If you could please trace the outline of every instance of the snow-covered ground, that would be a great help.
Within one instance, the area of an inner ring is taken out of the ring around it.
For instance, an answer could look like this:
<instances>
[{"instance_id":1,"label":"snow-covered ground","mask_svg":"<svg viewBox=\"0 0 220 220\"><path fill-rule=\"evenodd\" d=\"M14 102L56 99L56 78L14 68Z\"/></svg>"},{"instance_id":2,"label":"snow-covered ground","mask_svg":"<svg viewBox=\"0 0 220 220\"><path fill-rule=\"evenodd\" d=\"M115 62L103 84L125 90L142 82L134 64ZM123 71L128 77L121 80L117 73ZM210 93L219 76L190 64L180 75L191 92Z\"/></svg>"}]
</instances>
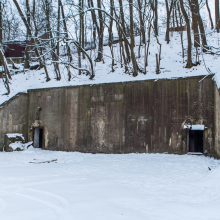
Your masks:
<instances>
[{"instance_id":1,"label":"snow-covered ground","mask_svg":"<svg viewBox=\"0 0 220 220\"><path fill-rule=\"evenodd\" d=\"M192 156L186 155L182 156L174 155L146 154L111 155L98 155L74 153L54 152L29 149L23 152L5 153L0 153L0 219L5 220L38 220L42 219L47 220L104 220L177 220L219 220L220 194L220 161L200 156ZM44 161L57 159L58 160L50 163L39 163Z\"/></svg>"}]
</instances>

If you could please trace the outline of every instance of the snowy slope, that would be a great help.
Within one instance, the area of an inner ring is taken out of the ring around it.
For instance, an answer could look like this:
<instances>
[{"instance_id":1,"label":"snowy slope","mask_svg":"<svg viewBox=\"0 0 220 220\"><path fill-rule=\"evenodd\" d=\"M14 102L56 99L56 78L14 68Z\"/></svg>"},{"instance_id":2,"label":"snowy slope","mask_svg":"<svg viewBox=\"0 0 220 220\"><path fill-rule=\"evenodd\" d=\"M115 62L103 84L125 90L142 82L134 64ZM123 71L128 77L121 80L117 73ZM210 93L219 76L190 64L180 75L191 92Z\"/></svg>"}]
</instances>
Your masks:
<instances>
[{"instance_id":1,"label":"snowy slope","mask_svg":"<svg viewBox=\"0 0 220 220\"><path fill-rule=\"evenodd\" d=\"M114 72L111 72L111 65L110 52L108 47L105 47L104 53L105 55L104 59L106 63L97 63L95 67L95 73L96 75L94 80L89 80L89 77L84 75L78 75L77 71L73 72L72 80L68 82L66 70L61 64L61 69L62 77L61 81L56 81L55 79L53 67L49 65L49 70L52 81L46 82L43 70L37 71L30 71L14 75L11 81L11 92L9 96L2 95L6 92L1 80L0 83L0 104L12 97L20 92L27 92L28 89L41 88L45 88L67 86L91 84L132 81L135 80L144 80L153 79L157 80L167 78L187 77L191 76L215 74L215 79L218 86L220 89L220 55L203 54L200 58L202 64L191 69L186 69L181 57L181 47L179 41L179 33L174 33L172 38L173 38L169 45L164 43L162 47L161 74L156 75L155 70L155 56L153 55L149 57L149 66L147 70L148 71L146 75L140 74L136 77L132 77L132 76L124 73L124 69L120 67L120 64L116 56L117 65ZM210 45L217 46L220 41L220 35L212 32L209 37L209 41ZM156 45L152 43L151 48L151 52L152 54L156 53ZM143 56L138 61L140 66L143 66ZM164 35L161 35L161 42L164 42Z\"/></svg>"},{"instance_id":2,"label":"snowy slope","mask_svg":"<svg viewBox=\"0 0 220 220\"><path fill-rule=\"evenodd\" d=\"M201 156L187 156L147 154L113 155L93 155L87 154L55 152L35 150L29 150L24 152L4 153L0 153L0 219L5 220L37 220L41 219L52 220L128 220L162 220L219 220L220 194L220 162L216 160ZM40 162L57 158L57 162L37 164L28 162ZM210 167L211 171L207 168Z\"/></svg>"}]
</instances>

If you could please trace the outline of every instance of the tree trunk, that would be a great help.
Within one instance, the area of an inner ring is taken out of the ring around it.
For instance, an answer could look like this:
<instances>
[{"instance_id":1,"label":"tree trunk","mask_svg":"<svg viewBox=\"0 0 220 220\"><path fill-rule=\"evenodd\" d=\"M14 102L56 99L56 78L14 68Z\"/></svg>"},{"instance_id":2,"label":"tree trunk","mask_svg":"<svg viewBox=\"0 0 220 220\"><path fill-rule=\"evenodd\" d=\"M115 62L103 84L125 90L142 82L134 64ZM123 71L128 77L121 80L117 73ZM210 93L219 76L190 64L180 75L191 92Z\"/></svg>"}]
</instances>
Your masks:
<instances>
[{"instance_id":1,"label":"tree trunk","mask_svg":"<svg viewBox=\"0 0 220 220\"><path fill-rule=\"evenodd\" d=\"M61 10L62 19L63 23L63 27L65 34L66 45L67 49L68 65L65 67L67 67L68 75L68 81L72 80L71 79L70 63L71 63L73 59L72 56L70 47L68 43L69 38L68 33L68 29L67 27L65 14L64 9L62 2L62 0L58 0L59 2L59 3Z\"/></svg>"},{"instance_id":2,"label":"tree trunk","mask_svg":"<svg viewBox=\"0 0 220 220\"><path fill-rule=\"evenodd\" d=\"M180 4L180 8L186 23L187 29L187 38L188 44L187 57L187 61L186 68L192 68L193 65L192 60L192 46L191 33L191 29L190 22L189 18L185 9L183 0L179 0Z\"/></svg>"},{"instance_id":3,"label":"tree trunk","mask_svg":"<svg viewBox=\"0 0 220 220\"><path fill-rule=\"evenodd\" d=\"M120 17L120 23L124 33L126 34L126 28L124 14L123 8L123 4L122 0L119 0ZM131 59L129 50L129 46L125 43L125 49L127 60L127 62L130 62Z\"/></svg>"},{"instance_id":4,"label":"tree trunk","mask_svg":"<svg viewBox=\"0 0 220 220\"><path fill-rule=\"evenodd\" d=\"M111 64L112 68L112 72L114 72L114 68L115 62L113 47L113 19L112 19L114 15L114 0L110 0L110 15L111 15L109 27L109 45L111 53L112 65Z\"/></svg>"},{"instance_id":5,"label":"tree trunk","mask_svg":"<svg viewBox=\"0 0 220 220\"><path fill-rule=\"evenodd\" d=\"M137 0L138 6L139 21L140 23L140 31L142 39L142 43L145 44L146 44L145 28L144 22L143 18L144 14L142 10L143 10L142 6L142 2L141 0Z\"/></svg>"},{"instance_id":6,"label":"tree trunk","mask_svg":"<svg viewBox=\"0 0 220 220\"><path fill-rule=\"evenodd\" d=\"M158 28L158 0L154 0L154 28L155 34L157 37L159 33Z\"/></svg>"},{"instance_id":7,"label":"tree trunk","mask_svg":"<svg viewBox=\"0 0 220 220\"><path fill-rule=\"evenodd\" d=\"M206 0L206 6L208 11L210 23L211 23L211 29L214 29L213 19L212 18L211 11L209 5L208 0Z\"/></svg>"},{"instance_id":8,"label":"tree trunk","mask_svg":"<svg viewBox=\"0 0 220 220\"><path fill-rule=\"evenodd\" d=\"M101 10L98 10L99 26L100 32L99 32L98 51L98 55L96 59L94 60L97 62L101 62L103 59L103 49L104 33L104 20L103 20L104 18ZM97 7L100 9L102 9L102 5L101 0L97 0Z\"/></svg>"},{"instance_id":9,"label":"tree trunk","mask_svg":"<svg viewBox=\"0 0 220 220\"><path fill-rule=\"evenodd\" d=\"M216 27L218 34L219 32L219 21L220 23L219 19L220 15L220 11L219 7L220 5L219 4L219 0L215 0L215 13Z\"/></svg>"},{"instance_id":10,"label":"tree trunk","mask_svg":"<svg viewBox=\"0 0 220 220\"><path fill-rule=\"evenodd\" d=\"M133 4L133 0L129 0L129 4L130 20L130 43L131 57L133 68L133 76L137 76L138 74L138 68L136 59L134 51L135 45L134 27L134 22L133 7L134 7Z\"/></svg>"},{"instance_id":11,"label":"tree trunk","mask_svg":"<svg viewBox=\"0 0 220 220\"><path fill-rule=\"evenodd\" d=\"M3 41L3 4L1 0L0 2L0 45L2 45Z\"/></svg>"},{"instance_id":12,"label":"tree trunk","mask_svg":"<svg viewBox=\"0 0 220 220\"><path fill-rule=\"evenodd\" d=\"M169 8L168 0L165 0L166 6L167 17L166 26L167 26L166 29L165 41L166 41L168 45L170 41L170 35L169 31L170 27L170 19L173 8L174 2L174 0L171 1L170 7Z\"/></svg>"}]
</instances>

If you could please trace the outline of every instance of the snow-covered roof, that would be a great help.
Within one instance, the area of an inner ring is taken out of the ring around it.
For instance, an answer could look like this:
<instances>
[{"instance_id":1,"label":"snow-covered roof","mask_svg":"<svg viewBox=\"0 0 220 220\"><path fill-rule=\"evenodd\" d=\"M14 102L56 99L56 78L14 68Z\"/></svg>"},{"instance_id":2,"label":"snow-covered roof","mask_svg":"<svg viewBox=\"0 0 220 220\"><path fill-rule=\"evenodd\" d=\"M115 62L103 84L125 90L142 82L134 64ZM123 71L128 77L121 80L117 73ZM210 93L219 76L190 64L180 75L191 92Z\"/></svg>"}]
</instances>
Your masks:
<instances>
[{"instance_id":1,"label":"snow-covered roof","mask_svg":"<svg viewBox=\"0 0 220 220\"><path fill-rule=\"evenodd\" d=\"M9 138L13 138L20 137L23 139L24 139L23 134L17 133L8 133L5 135Z\"/></svg>"},{"instance_id":2,"label":"snow-covered roof","mask_svg":"<svg viewBox=\"0 0 220 220\"><path fill-rule=\"evenodd\" d=\"M205 128L205 125L201 124L195 124L191 125L187 124L188 125L184 125L184 129L195 130L197 130L201 131L205 130L206 126Z\"/></svg>"},{"instance_id":3,"label":"snow-covered roof","mask_svg":"<svg viewBox=\"0 0 220 220\"><path fill-rule=\"evenodd\" d=\"M97 85L114 84L122 84L139 82L142 83L142 82L151 81L157 82L163 80L176 80L194 78L192 79L198 78L198 82L202 81L203 79L210 78L214 79L214 75L210 74L211 75L194 75L178 77L172 77L168 78L164 77L164 79L161 75L157 75L161 77L155 77L142 79L134 78L133 77L129 80L125 81L121 80L119 81L115 80L117 81L102 82L92 81L90 80L85 82L89 82L87 83L82 83L76 84L72 83L66 84L59 83L61 81L54 81L58 84L49 83L49 85L44 87L45 83L41 86L34 88L27 89L26 92L19 92L13 96L11 94L7 96L1 96L0 96L0 101L4 99L1 99L3 97L5 98L5 100L5 101L0 102L0 109L6 104L8 103L18 96L27 94L29 92L36 91L53 89L64 88L70 88L82 86L93 86Z\"/></svg>"}]
</instances>

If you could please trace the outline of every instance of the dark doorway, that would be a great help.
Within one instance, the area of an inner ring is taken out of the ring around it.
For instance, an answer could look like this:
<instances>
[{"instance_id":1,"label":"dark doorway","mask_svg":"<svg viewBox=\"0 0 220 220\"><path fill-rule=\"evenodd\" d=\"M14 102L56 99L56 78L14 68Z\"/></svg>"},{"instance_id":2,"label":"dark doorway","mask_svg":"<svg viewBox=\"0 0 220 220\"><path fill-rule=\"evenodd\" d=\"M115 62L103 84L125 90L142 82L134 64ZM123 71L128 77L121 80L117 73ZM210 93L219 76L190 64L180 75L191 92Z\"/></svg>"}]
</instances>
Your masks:
<instances>
[{"instance_id":1,"label":"dark doorway","mask_svg":"<svg viewBox=\"0 0 220 220\"><path fill-rule=\"evenodd\" d=\"M34 131L34 147L37 148L43 148L43 129L41 128L35 128Z\"/></svg>"},{"instance_id":2,"label":"dark doorway","mask_svg":"<svg viewBox=\"0 0 220 220\"><path fill-rule=\"evenodd\" d=\"M203 153L203 137L204 131L202 130L189 130L189 152Z\"/></svg>"}]
</instances>

